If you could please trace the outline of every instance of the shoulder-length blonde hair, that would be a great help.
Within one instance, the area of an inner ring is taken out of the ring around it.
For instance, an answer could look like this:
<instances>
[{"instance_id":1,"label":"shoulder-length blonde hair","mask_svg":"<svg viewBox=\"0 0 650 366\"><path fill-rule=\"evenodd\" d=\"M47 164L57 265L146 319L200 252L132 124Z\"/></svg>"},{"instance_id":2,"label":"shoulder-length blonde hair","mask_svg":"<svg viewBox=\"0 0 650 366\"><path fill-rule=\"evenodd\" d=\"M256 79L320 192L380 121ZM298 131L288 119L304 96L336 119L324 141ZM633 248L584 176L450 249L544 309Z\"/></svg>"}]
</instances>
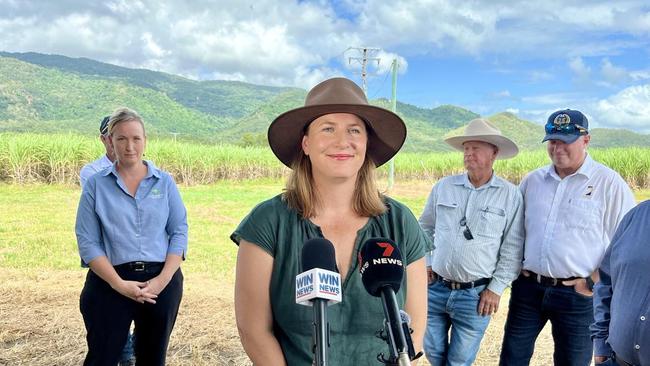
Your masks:
<instances>
[{"instance_id":1,"label":"shoulder-length blonde hair","mask_svg":"<svg viewBox=\"0 0 650 366\"><path fill-rule=\"evenodd\" d=\"M314 217L320 200L316 191L313 179L311 163L308 156L301 151L292 166L292 170L286 184L283 197L289 207L295 210L305 218L309 218ZM386 211L386 207L384 203L383 196L379 191L376 184L375 171L376 167L373 161L366 155L365 160L358 173L355 188L353 199L353 209L358 215L368 217L381 215Z\"/></svg>"}]
</instances>

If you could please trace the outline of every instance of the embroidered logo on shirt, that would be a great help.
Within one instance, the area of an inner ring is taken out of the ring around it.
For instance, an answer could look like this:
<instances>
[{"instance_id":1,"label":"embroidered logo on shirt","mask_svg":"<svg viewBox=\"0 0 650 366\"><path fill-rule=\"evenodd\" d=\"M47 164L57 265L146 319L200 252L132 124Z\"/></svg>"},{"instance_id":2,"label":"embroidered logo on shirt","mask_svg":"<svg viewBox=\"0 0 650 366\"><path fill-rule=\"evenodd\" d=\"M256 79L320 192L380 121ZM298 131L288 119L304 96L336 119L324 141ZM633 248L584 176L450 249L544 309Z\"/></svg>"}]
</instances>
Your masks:
<instances>
[{"instance_id":1,"label":"embroidered logo on shirt","mask_svg":"<svg viewBox=\"0 0 650 366\"><path fill-rule=\"evenodd\" d=\"M161 192L158 188L154 188L151 190L150 197L150 198L155 199L159 199L163 197L162 193Z\"/></svg>"},{"instance_id":2,"label":"embroidered logo on shirt","mask_svg":"<svg viewBox=\"0 0 650 366\"><path fill-rule=\"evenodd\" d=\"M584 195L586 197L591 197L594 189L594 186L590 185L588 185Z\"/></svg>"}]
</instances>

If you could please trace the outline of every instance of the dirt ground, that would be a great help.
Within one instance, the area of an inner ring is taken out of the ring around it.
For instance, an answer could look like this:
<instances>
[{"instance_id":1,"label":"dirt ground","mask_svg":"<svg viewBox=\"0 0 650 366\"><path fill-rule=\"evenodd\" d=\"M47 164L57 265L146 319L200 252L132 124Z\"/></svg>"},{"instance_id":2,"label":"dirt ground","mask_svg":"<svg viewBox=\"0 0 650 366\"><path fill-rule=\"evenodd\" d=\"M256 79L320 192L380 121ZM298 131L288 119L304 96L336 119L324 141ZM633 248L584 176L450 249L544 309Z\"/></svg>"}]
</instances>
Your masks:
<instances>
[{"instance_id":1,"label":"dirt ground","mask_svg":"<svg viewBox=\"0 0 650 366\"><path fill-rule=\"evenodd\" d=\"M79 309L79 294L83 284L85 271L42 271L38 273L29 273L23 270L0 268L0 365L81 365L86 349L85 332ZM184 297L169 347L167 361L169 365L251 365L241 347L234 320L233 297L233 284L220 282L215 279L186 272ZM508 301L504 296L499 313L494 317L483 340L480 352L474 365L497 366ZM532 365L552 365L552 343L548 326L538 340L536 354Z\"/></svg>"}]
</instances>

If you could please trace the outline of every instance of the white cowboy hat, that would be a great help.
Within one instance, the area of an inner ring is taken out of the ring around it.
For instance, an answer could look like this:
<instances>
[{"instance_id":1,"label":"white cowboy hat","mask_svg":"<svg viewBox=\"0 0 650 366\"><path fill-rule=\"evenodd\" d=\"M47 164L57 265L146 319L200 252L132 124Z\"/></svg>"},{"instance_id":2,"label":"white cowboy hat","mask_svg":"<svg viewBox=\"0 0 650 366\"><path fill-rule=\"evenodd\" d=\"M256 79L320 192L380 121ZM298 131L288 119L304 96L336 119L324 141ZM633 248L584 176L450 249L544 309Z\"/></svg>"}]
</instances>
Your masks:
<instances>
[{"instance_id":1,"label":"white cowboy hat","mask_svg":"<svg viewBox=\"0 0 650 366\"><path fill-rule=\"evenodd\" d=\"M446 138L444 141L455 149L462 151L464 150L463 144L468 141L479 141L489 143L496 146L498 149L497 159L506 159L511 158L517 155L519 150L517 146L513 141L502 135L501 131L486 119L479 118L473 120L466 126L464 135L457 136Z\"/></svg>"}]
</instances>

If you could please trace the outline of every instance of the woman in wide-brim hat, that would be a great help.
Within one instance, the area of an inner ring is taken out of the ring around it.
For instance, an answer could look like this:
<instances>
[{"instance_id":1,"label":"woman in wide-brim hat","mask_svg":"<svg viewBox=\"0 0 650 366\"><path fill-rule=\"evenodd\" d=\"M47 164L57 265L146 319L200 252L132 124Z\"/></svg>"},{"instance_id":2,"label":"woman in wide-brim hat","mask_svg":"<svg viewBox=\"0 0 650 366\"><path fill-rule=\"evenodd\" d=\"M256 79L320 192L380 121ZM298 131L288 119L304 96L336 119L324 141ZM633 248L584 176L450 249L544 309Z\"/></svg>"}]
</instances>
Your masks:
<instances>
[{"instance_id":1,"label":"woman in wide-brim hat","mask_svg":"<svg viewBox=\"0 0 650 366\"><path fill-rule=\"evenodd\" d=\"M332 365L375 365L377 353L388 353L387 345L374 334L383 327L384 315L380 299L370 296L364 288L358 270L357 258L361 245L369 238L382 237L394 240L401 251L406 269L402 289L397 295L399 305L411 315L415 349L420 351L426 319L426 275L424 255L430 244L409 209L378 191L374 175L375 169L392 158L402 146L406 137L406 128L400 117L390 111L369 105L362 90L353 82L344 78L333 78L318 84L307 95L304 106L284 113L274 120L268 130L269 145L279 160L292 169L283 193L258 205L245 217L230 238L239 245L236 273L235 306L237 323L243 347L254 364L269 364L312 365L312 308L295 304L295 278L301 271L300 254L305 241L315 238L326 238L334 244L337 270L341 273L343 301L328 308L330 328L329 360Z\"/></svg>"}]
</instances>

